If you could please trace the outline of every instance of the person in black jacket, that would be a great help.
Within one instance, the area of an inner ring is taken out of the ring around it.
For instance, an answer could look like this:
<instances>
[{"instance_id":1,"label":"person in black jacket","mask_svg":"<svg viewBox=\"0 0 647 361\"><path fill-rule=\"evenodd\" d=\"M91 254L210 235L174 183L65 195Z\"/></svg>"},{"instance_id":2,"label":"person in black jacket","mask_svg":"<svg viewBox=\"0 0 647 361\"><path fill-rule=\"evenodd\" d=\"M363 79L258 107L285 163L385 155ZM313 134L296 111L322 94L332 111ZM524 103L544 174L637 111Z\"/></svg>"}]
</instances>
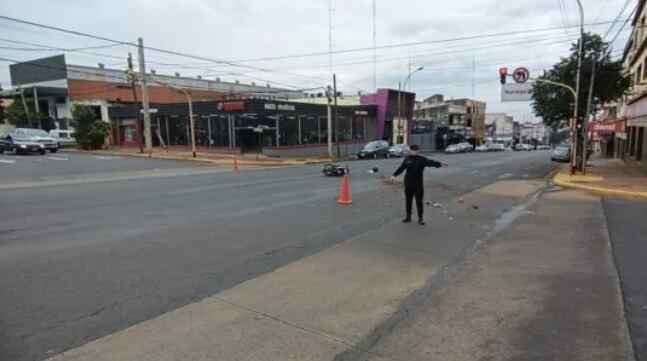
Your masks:
<instances>
[{"instance_id":1,"label":"person in black jacket","mask_svg":"<svg viewBox=\"0 0 647 361\"><path fill-rule=\"evenodd\" d=\"M423 176L425 167L434 167L438 168L442 166L446 166L446 164L433 160L427 158L419 154L419 147L413 144L410 148L410 153L403 161L399 168L393 174L390 180L394 181L396 177L406 170L404 181L405 189L404 187L406 206L406 216L403 222L407 223L411 222L412 202L415 196L418 217L418 224L424 225L423 214L423 203L424 191Z\"/></svg>"}]
</instances>

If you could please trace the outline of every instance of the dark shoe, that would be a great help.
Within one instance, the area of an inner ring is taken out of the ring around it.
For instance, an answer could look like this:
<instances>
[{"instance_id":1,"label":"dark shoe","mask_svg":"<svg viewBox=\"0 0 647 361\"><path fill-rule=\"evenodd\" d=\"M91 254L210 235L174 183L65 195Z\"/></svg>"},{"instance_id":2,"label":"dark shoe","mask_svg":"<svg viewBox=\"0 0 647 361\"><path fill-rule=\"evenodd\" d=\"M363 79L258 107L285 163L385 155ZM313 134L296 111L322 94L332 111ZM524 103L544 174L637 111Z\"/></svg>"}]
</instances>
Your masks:
<instances>
[{"instance_id":1,"label":"dark shoe","mask_svg":"<svg viewBox=\"0 0 647 361\"><path fill-rule=\"evenodd\" d=\"M401 221L404 223L409 223L411 222L411 218L409 217L407 217Z\"/></svg>"},{"instance_id":2,"label":"dark shoe","mask_svg":"<svg viewBox=\"0 0 647 361\"><path fill-rule=\"evenodd\" d=\"M421 225L425 225L426 223L422 220L418 220L418 224Z\"/></svg>"}]
</instances>

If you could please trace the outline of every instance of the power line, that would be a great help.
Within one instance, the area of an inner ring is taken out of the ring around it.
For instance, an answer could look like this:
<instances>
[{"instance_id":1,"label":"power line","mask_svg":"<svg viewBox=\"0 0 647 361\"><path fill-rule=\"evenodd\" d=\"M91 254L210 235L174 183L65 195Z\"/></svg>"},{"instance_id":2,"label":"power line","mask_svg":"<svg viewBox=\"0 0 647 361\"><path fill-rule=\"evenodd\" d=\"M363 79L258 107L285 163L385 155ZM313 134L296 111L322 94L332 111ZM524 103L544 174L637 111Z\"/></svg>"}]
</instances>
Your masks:
<instances>
[{"instance_id":1,"label":"power line","mask_svg":"<svg viewBox=\"0 0 647 361\"><path fill-rule=\"evenodd\" d=\"M512 31L497 33L484 34L442 39L403 43L398 43L387 45L377 46L376 49L383 49L405 47L430 44L452 42L456 41L471 40L512 35L541 32L548 31L561 30L563 27L550 27L548 28L542 28L523 30ZM273 60L293 58L301 57L320 56L327 55L329 52L315 52L311 53L307 53L270 57L257 58L241 59L236 61L241 63L248 62ZM374 48L370 47L361 47L359 48L352 48L333 51L333 54L370 51ZM584 24L584 26L591 26L602 25L611 23L611 21L603 21L605 22L589 23ZM579 27L579 25L570 25L567 27Z\"/></svg>"},{"instance_id":2,"label":"power line","mask_svg":"<svg viewBox=\"0 0 647 361\"><path fill-rule=\"evenodd\" d=\"M568 24L567 24L564 12L564 8L563 5L562 0L557 0L557 2L559 9L563 26L565 35L567 39L569 37L568 30Z\"/></svg>"}]
</instances>

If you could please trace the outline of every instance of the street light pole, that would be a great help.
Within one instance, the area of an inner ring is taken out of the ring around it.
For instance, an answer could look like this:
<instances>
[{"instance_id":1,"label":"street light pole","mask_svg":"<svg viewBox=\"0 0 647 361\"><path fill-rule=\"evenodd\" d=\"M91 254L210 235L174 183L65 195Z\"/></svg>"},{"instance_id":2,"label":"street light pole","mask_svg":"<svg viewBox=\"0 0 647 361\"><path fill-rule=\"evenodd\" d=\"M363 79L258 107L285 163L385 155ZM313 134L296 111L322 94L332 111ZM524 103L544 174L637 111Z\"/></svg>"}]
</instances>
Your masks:
<instances>
[{"instance_id":1,"label":"street light pole","mask_svg":"<svg viewBox=\"0 0 647 361\"><path fill-rule=\"evenodd\" d=\"M195 122L193 114L192 99L190 93L183 89L179 87L173 86L173 85L158 81L153 81L160 85L168 87L176 90L182 93L187 97L189 109L190 125L190 133L192 153L193 158L196 158L196 153L195 130Z\"/></svg>"},{"instance_id":2,"label":"street light pole","mask_svg":"<svg viewBox=\"0 0 647 361\"><path fill-rule=\"evenodd\" d=\"M579 92L580 86L581 66L583 54L584 30L584 11L580 0L576 0L579 8L580 26L580 38L578 48L578 58L575 89L574 119L572 132L573 136L573 146L571 168L571 174L574 174L576 170L580 165L579 159L581 156L578 151L580 140L580 136L578 128L578 122Z\"/></svg>"}]
</instances>

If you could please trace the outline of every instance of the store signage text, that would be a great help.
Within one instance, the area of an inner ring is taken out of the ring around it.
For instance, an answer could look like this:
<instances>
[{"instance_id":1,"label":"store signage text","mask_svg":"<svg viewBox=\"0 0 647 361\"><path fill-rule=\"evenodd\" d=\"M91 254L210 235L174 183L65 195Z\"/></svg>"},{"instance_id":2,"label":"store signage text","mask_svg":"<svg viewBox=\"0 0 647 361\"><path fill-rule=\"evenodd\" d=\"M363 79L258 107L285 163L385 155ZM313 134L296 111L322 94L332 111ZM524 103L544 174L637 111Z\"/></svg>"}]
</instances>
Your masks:
<instances>
[{"instance_id":1,"label":"store signage text","mask_svg":"<svg viewBox=\"0 0 647 361\"><path fill-rule=\"evenodd\" d=\"M292 104L283 104L269 103L265 103L264 106L264 110L270 110L291 111L295 111L295 106Z\"/></svg>"}]
</instances>

